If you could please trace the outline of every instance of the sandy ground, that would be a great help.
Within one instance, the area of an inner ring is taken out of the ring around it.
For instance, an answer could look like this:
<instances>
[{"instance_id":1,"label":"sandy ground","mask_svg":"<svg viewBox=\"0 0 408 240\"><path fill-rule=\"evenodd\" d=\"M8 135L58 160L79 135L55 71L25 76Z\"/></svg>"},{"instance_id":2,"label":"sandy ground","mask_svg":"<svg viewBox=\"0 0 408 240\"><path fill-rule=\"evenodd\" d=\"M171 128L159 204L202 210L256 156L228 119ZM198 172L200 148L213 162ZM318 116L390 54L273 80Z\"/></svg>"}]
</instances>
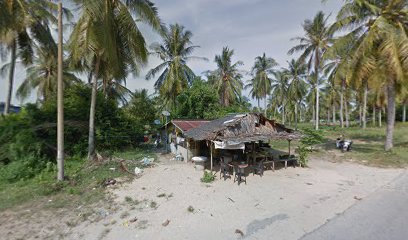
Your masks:
<instances>
[{"instance_id":1,"label":"sandy ground","mask_svg":"<svg viewBox=\"0 0 408 240\"><path fill-rule=\"evenodd\" d=\"M63 224L53 229L54 234L44 235L26 234L24 239L46 236L50 239L218 239L297 239L312 231L397 177L406 170L402 169L384 169L368 167L351 163L338 163L314 159L309 163L310 168L284 168L274 171L266 170L263 177L250 174L247 178L247 184L243 183L239 185L229 178L225 181L217 176L217 180L210 184L201 183L202 172L194 170L193 165L171 161L162 157L162 162L153 168L146 169L142 177L132 182L110 190L114 200L107 205L100 206L94 212L100 217L73 224ZM6 222L0 220L0 236L8 231ZM21 222L23 229L29 230L33 224ZM7 239L18 239L15 235L9 234ZM58 220L48 218L48 223ZM7 216L2 213L2 219ZM36 225L37 229L43 229Z\"/></svg>"}]
</instances>

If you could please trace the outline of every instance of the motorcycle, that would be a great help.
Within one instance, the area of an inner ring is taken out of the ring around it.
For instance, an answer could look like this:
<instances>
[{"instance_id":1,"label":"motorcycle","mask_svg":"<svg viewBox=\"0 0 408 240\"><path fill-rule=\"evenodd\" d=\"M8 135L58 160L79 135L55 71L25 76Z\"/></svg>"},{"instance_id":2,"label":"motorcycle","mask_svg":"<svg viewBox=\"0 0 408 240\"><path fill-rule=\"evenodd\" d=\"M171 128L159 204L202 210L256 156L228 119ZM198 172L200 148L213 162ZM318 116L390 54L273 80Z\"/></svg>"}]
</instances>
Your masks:
<instances>
[{"instance_id":1,"label":"motorcycle","mask_svg":"<svg viewBox=\"0 0 408 240\"><path fill-rule=\"evenodd\" d=\"M342 152L349 151L351 151L352 147L352 143L354 143L350 140L346 140L339 138L337 138L336 143L336 147L342 150Z\"/></svg>"}]
</instances>

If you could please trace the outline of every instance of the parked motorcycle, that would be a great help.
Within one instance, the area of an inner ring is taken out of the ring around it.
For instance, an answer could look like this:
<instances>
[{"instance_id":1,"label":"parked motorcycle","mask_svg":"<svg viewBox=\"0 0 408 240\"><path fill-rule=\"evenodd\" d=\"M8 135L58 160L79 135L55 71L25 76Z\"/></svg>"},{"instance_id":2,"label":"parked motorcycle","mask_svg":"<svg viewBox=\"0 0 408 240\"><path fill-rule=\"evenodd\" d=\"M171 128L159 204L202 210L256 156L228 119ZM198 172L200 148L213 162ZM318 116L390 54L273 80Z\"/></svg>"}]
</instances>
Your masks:
<instances>
[{"instance_id":1,"label":"parked motorcycle","mask_svg":"<svg viewBox=\"0 0 408 240\"><path fill-rule=\"evenodd\" d=\"M342 150L342 152L349 151L351 151L352 147L352 141L350 140L345 140L341 138L337 138L336 143L336 147Z\"/></svg>"}]
</instances>

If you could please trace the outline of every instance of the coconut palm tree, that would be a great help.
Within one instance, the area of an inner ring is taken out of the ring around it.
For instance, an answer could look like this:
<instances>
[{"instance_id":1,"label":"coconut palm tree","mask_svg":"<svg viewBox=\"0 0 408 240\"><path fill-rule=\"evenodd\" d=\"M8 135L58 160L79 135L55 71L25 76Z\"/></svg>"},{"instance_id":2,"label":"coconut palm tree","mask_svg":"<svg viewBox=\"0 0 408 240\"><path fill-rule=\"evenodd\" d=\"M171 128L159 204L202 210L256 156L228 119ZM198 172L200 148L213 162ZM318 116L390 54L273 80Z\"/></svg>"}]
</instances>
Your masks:
<instances>
[{"instance_id":1,"label":"coconut palm tree","mask_svg":"<svg viewBox=\"0 0 408 240\"><path fill-rule=\"evenodd\" d=\"M288 79L290 83L288 89L288 95L289 99L295 103L294 105L295 129L297 129L298 119L298 110L300 105L307 93L307 85L305 81L306 73L307 69L306 65L302 62L298 60L292 59L288 64L288 68L284 70L284 73Z\"/></svg>"},{"instance_id":2,"label":"coconut palm tree","mask_svg":"<svg viewBox=\"0 0 408 240\"><path fill-rule=\"evenodd\" d=\"M218 92L220 96L220 102L222 106L228 107L231 103L240 98L241 92L243 87L242 76L241 71L237 68L243 64L242 60L232 63L232 57L234 53L234 50L230 50L228 47L224 47L221 54L215 56L215 63L217 64L217 68L215 71L209 72L209 82L213 84Z\"/></svg>"},{"instance_id":3,"label":"coconut palm tree","mask_svg":"<svg viewBox=\"0 0 408 240\"><path fill-rule=\"evenodd\" d=\"M272 79L271 90L272 90L271 95L271 103L273 106L274 98L281 110L281 118L282 124L285 124L285 105L287 104L287 100L289 85L289 79L287 75L282 71L278 71L273 74L274 76L273 81Z\"/></svg>"},{"instance_id":4,"label":"coconut palm tree","mask_svg":"<svg viewBox=\"0 0 408 240\"><path fill-rule=\"evenodd\" d=\"M320 79L320 71L322 67L323 61L323 56L327 49L330 45L332 38L332 32L327 25L328 18L321 10L315 16L312 21L308 19L304 21L303 28L305 32L305 36L301 37L293 38L299 41L299 45L292 48L287 53L291 55L297 52L302 52L300 57L301 61L307 61L309 72L313 71L317 79L316 84ZM316 96L315 101L316 105L315 109L316 113L315 129L317 130L319 127L319 87L314 85Z\"/></svg>"},{"instance_id":5,"label":"coconut palm tree","mask_svg":"<svg viewBox=\"0 0 408 240\"><path fill-rule=\"evenodd\" d=\"M76 67L89 66L89 72L92 72L92 92L89 123L88 156L89 159L94 159L95 155L95 117L96 97L98 84L98 80L108 75L110 80L114 79L118 81L124 80L129 73L138 74L141 67L147 63L148 52L146 46L145 40L136 23L136 21L145 23L157 31L161 31L163 26L157 14L157 10L152 2L148 0L129 1L111 0L104 1L94 0L77 0L75 1L82 11L78 21L75 25L69 40L69 46L71 65Z\"/></svg>"},{"instance_id":6,"label":"coconut palm tree","mask_svg":"<svg viewBox=\"0 0 408 240\"><path fill-rule=\"evenodd\" d=\"M5 103L4 114L8 114L12 96L14 81L14 72L17 59L20 59L23 65L31 64L33 59L33 41L46 46L51 40L49 32L48 23L49 21L56 22L56 19L50 11L51 10L57 11L57 6L50 1L42 0L35 1L25 0L9 0L7 1L0 1L0 7L1 11L0 18L0 51L2 55L10 52L10 62L7 67L9 73L7 95ZM70 12L64 9L65 16L70 17Z\"/></svg>"},{"instance_id":7,"label":"coconut palm tree","mask_svg":"<svg viewBox=\"0 0 408 240\"><path fill-rule=\"evenodd\" d=\"M250 81L249 85L246 85L245 88L251 87L252 94L256 93L255 96L264 98L264 111L266 117L267 111L267 96L271 90L271 79L269 76L275 72L274 68L278 66L278 64L273 58L267 57L264 52L263 55L255 57L255 63L252 69L251 73L253 77Z\"/></svg>"},{"instance_id":8,"label":"coconut palm tree","mask_svg":"<svg viewBox=\"0 0 408 240\"><path fill-rule=\"evenodd\" d=\"M46 49L35 44L34 43L35 47L34 47L36 54L33 59L33 63L27 68L26 73L26 77L21 84L17 90L17 98L24 100L30 95L33 90L37 89L37 100L41 101L45 101L51 97L51 96L56 94L57 90L57 45L51 37L51 39ZM67 87L76 82L80 82L80 80L73 74L67 70L67 65L68 64L64 63L65 67L63 67L63 75L64 85Z\"/></svg>"},{"instance_id":9,"label":"coconut palm tree","mask_svg":"<svg viewBox=\"0 0 408 240\"><path fill-rule=\"evenodd\" d=\"M128 102L128 97L129 99L132 95L132 91L127 88L126 85L126 79L119 79L117 80L110 77L110 75L105 75L102 80L103 81L99 82L98 90L101 90L104 94L105 98L109 98L114 99L120 104L125 106Z\"/></svg>"},{"instance_id":10,"label":"coconut palm tree","mask_svg":"<svg viewBox=\"0 0 408 240\"><path fill-rule=\"evenodd\" d=\"M165 31L163 37L163 43L161 44L156 43L151 46L152 54L160 58L162 63L149 71L146 76L146 81L154 77L161 72L161 73L154 85L155 89L160 93L169 107L174 107L176 102L176 97L185 89L190 85L195 77L195 75L192 70L188 67L187 62L192 59L197 59L208 60L205 58L191 56L192 52L200 46L192 45L191 39L193 34L189 31L184 29L184 27L178 24L170 25L170 29Z\"/></svg>"},{"instance_id":11,"label":"coconut palm tree","mask_svg":"<svg viewBox=\"0 0 408 240\"><path fill-rule=\"evenodd\" d=\"M349 117L344 114L346 107L347 109L346 93L348 85L351 83L351 75L349 70L351 62L350 54L352 43L354 39L350 39L349 38L350 42L336 45L337 42L343 39L335 39L333 42L336 47L332 46L328 48L325 54L325 59L327 63L324 67L324 74L328 77L328 81L333 83L336 86L340 86L339 92L340 100L339 107L340 123L341 127L348 126L348 119L346 122L345 119Z\"/></svg>"},{"instance_id":12,"label":"coconut palm tree","mask_svg":"<svg viewBox=\"0 0 408 240\"><path fill-rule=\"evenodd\" d=\"M249 90L250 97L256 100L257 100L257 109L260 109L260 100L262 97L260 91L261 87L259 85L261 84L254 78L252 78L248 80L247 81L244 87L245 91L246 90L250 89Z\"/></svg>"},{"instance_id":13,"label":"coconut palm tree","mask_svg":"<svg viewBox=\"0 0 408 240\"><path fill-rule=\"evenodd\" d=\"M338 14L334 29L340 31L347 29L349 33L342 37L346 43L348 39L353 38L358 40L353 42L352 57L355 64L351 64L351 69L355 76L359 76L358 80L367 80L374 76L374 72L383 71L387 81L386 87L387 95L387 125L385 147L386 151L391 150L393 146L393 136L395 120L395 109L396 91L397 87L406 83L407 79L405 75L407 71L408 55L408 37L406 32L407 28L408 16L407 8L408 3L404 0L383 1L363 0L347 0Z\"/></svg>"}]
</instances>

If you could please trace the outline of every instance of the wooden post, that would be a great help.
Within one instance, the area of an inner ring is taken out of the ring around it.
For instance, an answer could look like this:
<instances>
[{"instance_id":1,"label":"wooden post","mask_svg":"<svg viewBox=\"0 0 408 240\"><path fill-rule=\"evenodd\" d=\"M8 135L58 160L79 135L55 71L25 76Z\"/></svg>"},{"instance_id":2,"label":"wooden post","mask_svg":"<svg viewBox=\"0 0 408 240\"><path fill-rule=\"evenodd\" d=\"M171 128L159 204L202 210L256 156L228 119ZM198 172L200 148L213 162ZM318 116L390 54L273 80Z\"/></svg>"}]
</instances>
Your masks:
<instances>
[{"instance_id":1,"label":"wooden post","mask_svg":"<svg viewBox=\"0 0 408 240\"><path fill-rule=\"evenodd\" d=\"M252 164L255 164L255 142L252 142Z\"/></svg>"},{"instance_id":2,"label":"wooden post","mask_svg":"<svg viewBox=\"0 0 408 240\"><path fill-rule=\"evenodd\" d=\"M187 160L186 158L185 162L188 162L189 158L189 152L190 148L189 139L187 138L184 139L187 141L186 144Z\"/></svg>"},{"instance_id":3,"label":"wooden post","mask_svg":"<svg viewBox=\"0 0 408 240\"><path fill-rule=\"evenodd\" d=\"M212 146L212 141L210 141L210 158L211 162L210 169L212 173L213 170L213 161Z\"/></svg>"},{"instance_id":4,"label":"wooden post","mask_svg":"<svg viewBox=\"0 0 408 240\"><path fill-rule=\"evenodd\" d=\"M291 141L289 138L288 140L288 144L289 158L291 154L291 146L290 143L291 145Z\"/></svg>"},{"instance_id":5,"label":"wooden post","mask_svg":"<svg viewBox=\"0 0 408 240\"><path fill-rule=\"evenodd\" d=\"M63 52L62 43L63 39L62 18L62 2L59 2L58 7L58 57L57 90L57 149L57 166L58 172L57 177L58 181L64 181L64 118L63 95L63 71L62 67L63 63Z\"/></svg>"}]
</instances>

